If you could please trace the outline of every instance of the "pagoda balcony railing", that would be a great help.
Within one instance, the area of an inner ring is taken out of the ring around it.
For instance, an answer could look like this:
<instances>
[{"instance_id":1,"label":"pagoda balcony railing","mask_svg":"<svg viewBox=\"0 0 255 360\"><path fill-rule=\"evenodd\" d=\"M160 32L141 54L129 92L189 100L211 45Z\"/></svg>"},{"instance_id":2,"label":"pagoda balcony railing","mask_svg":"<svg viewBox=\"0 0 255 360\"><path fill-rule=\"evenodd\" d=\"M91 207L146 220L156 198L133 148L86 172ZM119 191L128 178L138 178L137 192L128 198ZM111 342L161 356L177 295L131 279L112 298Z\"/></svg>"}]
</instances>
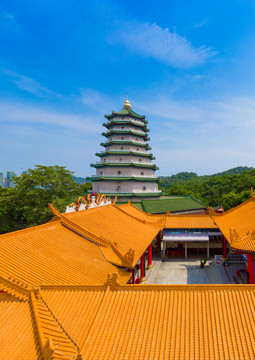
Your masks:
<instances>
[{"instance_id":1,"label":"pagoda balcony railing","mask_svg":"<svg viewBox=\"0 0 255 360\"><path fill-rule=\"evenodd\" d=\"M121 152L121 151L126 152L128 151L138 153L142 155L144 154L148 154L148 152L146 151L140 151L140 148L139 151L135 149L129 149L131 148L123 149L117 149L109 147L108 148L106 152L106 150L100 151L99 154L103 154L109 152L107 151L112 151Z\"/></svg>"},{"instance_id":2,"label":"pagoda balcony railing","mask_svg":"<svg viewBox=\"0 0 255 360\"><path fill-rule=\"evenodd\" d=\"M146 132L143 131L138 129L134 129L131 127L124 126L122 127L117 125L117 126L112 127L112 130L122 131L120 130L127 131L135 131L137 133L144 135L146 135Z\"/></svg>"},{"instance_id":3,"label":"pagoda balcony railing","mask_svg":"<svg viewBox=\"0 0 255 360\"><path fill-rule=\"evenodd\" d=\"M125 122L132 121L133 123L137 123L139 125L143 125L145 124L141 121L136 119L130 118L115 118L115 120L116 122L121 121L119 122L123 121L127 121Z\"/></svg>"},{"instance_id":4,"label":"pagoda balcony railing","mask_svg":"<svg viewBox=\"0 0 255 360\"><path fill-rule=\"evenodd\" d=\"M91 177L103 177L105 178L110 177L108 178L117 177L131 177L142 178L140 179L145 178L153 178L157 179L158 177L154 175L148 175L144 174L146 175L134 174L114 174L110 175L108 174L106 175L102 174L98 174L100 175L91 175Z\"/></svg>"},{"instance_id":5,"label":"pagoda balcony railing","mask_svg":"<svg viewBox=\"0 0 255 360\"><path fill-rule=\"evenodd\" d=\"M135 164L148 165L152 165L152 163L150 162L138 161L122 160L124 159L120 160L117 161L116 159L115 161L111 160L108 159L107 161L97 162L96 163L96 164L100 164L115 163L126 163Z\"/></svg>"}]
</instances>

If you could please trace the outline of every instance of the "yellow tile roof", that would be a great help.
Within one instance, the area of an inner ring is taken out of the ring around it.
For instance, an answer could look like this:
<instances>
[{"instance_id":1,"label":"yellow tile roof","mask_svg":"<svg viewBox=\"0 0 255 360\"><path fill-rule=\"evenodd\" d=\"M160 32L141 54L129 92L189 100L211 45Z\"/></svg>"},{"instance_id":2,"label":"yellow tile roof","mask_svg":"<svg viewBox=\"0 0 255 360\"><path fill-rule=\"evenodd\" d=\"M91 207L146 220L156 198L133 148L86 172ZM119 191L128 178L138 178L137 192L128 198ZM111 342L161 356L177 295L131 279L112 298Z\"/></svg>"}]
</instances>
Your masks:
<instances>
[{"instance_id":1,"label":"yellow tile roof","mask_svg":"<svg viewBox=\"0 0 255 360\"><path fill-rule=\"evenodd\" d=\"M3 360L9 359L16 360L24 359L28 360L43 359L40 355L38 339L34 335L34 325L32 320L31 322L31 312L29 304L11 295L4 293L0 293L0 359Z\"/></svg>"},{"instance_id":2,"label":"yellow tile roof","mask_svg":"<svg viewBox=\"0 0 255 360\"><path fill-rule=\"evenodd\" d=\"M230 244L232 248L243 251L248 251L255 252L255 198L253 195L251 198L240 205L226 212L221 215L216 214L211 211L211 216L214 221L220 229Z\"/></svg>"},{"instance_id":3,"label":"yellow tile roof","mask_svg":"<svg viewBox=\"0 0 255 360\"><path fill-rule=\"evenodd\" d=\"M165 228L187 228L185 229L192 228L194 229L199 228L204 229L208 229L219 228L214 223L214 222L209 215L172 215L168 214L170 215L166 215L165 224Z\"/></svg>"},{"instance_id":4,"label":"yellow tile roof","mask_svg":"<svg viewBox=\"0 0 255 360\"><path fill-rule=\"evenodd\" d=\"M106 281L108 272L118 271L121 278L121 282L125 283L129 280L130 274L109 263L105 258L102 253L99 246L83 238L62 225L59 220L51 223L20 231L0 236L0 275L6 279L13 278L17 283L22 282L29 286L47 284L102 284Z\"/></svg>"},{"instance_id":5,"label":"yellow tile roof","mask_svg":"<svg viewBox=\"0 0 255 360\"><path fill-rule=\"evenodd\" d=\"M163 214L165 215L148 214L137 208L131 204L126 204L119 206L122 210L131 215L139 219L149 222L157 223L157 224L161 223L163 228L210 228L218 228L214 223L214 222L209 215L172 215L169 213Z\"/></svg>"},{"instance_id":6,"label":"yellow tile roof","mask_svg":"<svg viewBox=\"0 0 255 360\"><path fill-rule=\"evenodd\" d=\"M105 257L111 262L120 266L126 266L133 267L161 229L162 227L162 223L147 222L130 214L127 213L119 207L113 204L104 206L82 211L65 214L60 214L61 222L90 239L98 243Z\"/></svg>"},{"instance_id":7,"label":"yellow tile roof","mask_svg":"<svg viewBox=\"0 0 255 360\"><path fill-rule=\"evenodd\" d=\"M39 289L30 289L28 299L21 300L15 291L14 295L1 292L0 295L0 359L3 360L9 359L16 360L26 359L37 360L62 360L68 358L77 359L79 354L79 349L63 328L61 324L57 321L45 302L42 299ZM9 289L14 285L10 282Z\"/></svg>"},{"instance_id":8,"label":"yellow tile roof","mask_svg":"<svg viewBox=\"0 0 255 360\"><path fill-rule=\"evenodd\" d=\"M113 273L104 285L98 286L68 285L47 285L29 290L29 297L25 300L17 299L18 294L13 295L0 293L0 338L3 343L0 360L13 359L41 359L45 360L56 359L95 359L99 360L112 359L177 359L181 360L192 359L212 359L251 360L255 359L255 285L120 285L117 278ZM11 289L13 285L11 281L7 286Z\"/></svg>"},{"instance_id":9,"label":"yellow tile roof","mask_svg":"<svg viewBox=\"0 0 255 360\"><path fill-rule=\"evenodd\" d=\"M184 359L229 359L234 360L255 358L255 285L125 285L117 286L113 285L106 288L96 289L91 288L49 289L45 286L41 291L42 297L56 317L79 347L84 359Z\"/></svg>"}]
</instances>

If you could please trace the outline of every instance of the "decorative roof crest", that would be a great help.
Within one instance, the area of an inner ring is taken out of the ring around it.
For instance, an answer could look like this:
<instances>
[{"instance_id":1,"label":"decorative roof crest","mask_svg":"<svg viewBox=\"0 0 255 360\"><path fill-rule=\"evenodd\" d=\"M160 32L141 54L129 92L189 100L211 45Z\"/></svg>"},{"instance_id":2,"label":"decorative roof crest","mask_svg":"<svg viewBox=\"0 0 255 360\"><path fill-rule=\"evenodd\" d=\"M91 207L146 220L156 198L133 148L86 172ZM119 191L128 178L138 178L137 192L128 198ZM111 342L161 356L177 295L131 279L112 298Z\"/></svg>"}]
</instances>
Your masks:
<instances>
[{"instance_id":1,"label":"decorative roof crest","mask_svg":"<svg viewBox=\"0 0 255 360\"><path fill-rule=\"evenodd\" d=\"M107 275L107 279L105 283L105 285L112 287L110 288L115 287L120 285L118 281L118 274L115 272L111 274L109 272Z\"/></svg>"},{"instance_id":2,"label":"decorative roof crest","mask_svg":"<svg viewBox=\"0 0 255 360\"><path fill-rule=\"evenodd\" d=\"M230 233L230 239L231 245L233 242L237 242L241 240L239 239L241 239L239 234L237 233L236 229L232 228L229 229Z\"/></svg>"},{"instance_id":3,"label":"decorative roof crest","mask_svg":"<svg viewBox=\"0 0 255 360\"><path fill-rule=\"evenodd\" d=\"M124 104L124 108L127 109L131 110L131 105L128 99L128 94L127 92L127 97L125 103Z\"/></svg>"}]
</instances>

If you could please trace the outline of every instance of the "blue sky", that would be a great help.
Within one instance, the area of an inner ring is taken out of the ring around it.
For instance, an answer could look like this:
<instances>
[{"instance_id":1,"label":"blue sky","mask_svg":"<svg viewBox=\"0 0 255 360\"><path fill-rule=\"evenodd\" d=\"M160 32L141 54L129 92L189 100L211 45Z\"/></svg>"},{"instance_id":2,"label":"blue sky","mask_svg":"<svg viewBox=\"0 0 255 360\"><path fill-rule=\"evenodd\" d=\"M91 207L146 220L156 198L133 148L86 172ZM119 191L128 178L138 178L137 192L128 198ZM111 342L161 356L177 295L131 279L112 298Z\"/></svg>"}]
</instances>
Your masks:
<instances>
[{"instance_id":1,"label":"blue sky","mask_svg":"<svg viewBox=\"0 0 255 360\"><path fill-rule=\"evenodd\" d=\"M123 1L81 1L17 0L9 1L1 0L0 8L0 172L8 169L20 172L37 164L50 165L65 165L79 176L93 175L95 171L88 165L96 160L95 153L99 151L103 128L104 115L122 109L127 91L134 111L146 115L149 125L152 151L160 168L157 175L169 175L182 171L193 171L199 174L210 174L240 165L255 166L254 156L255 150L254 134L255 130L255 21L255 1L243 0L221 0Z\"/></svg>"}]
</instances>

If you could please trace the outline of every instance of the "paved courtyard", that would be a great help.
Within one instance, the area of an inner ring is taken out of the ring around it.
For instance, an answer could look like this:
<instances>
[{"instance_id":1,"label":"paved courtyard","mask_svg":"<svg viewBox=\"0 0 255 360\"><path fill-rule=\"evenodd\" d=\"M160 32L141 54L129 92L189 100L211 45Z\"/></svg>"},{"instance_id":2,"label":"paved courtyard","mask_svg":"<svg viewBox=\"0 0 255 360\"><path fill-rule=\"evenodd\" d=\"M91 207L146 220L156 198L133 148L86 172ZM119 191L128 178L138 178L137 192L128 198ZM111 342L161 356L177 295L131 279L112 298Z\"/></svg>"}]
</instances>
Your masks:
<instances>
[{"instance_id":1,"label":"paved courtyard","mask_svg":"<svg viewBox=\"0 0 255 360\"><path fill-rule=\"evenodd\" d=\"M237 282L236 277L231 273L235 274L237 268L243 267L240 265L232 265L225 270L222 264L215 264L211 265L207 264L204 269L200 269L200 259L171 259L161 262L161 259L155 259L153 262L153 266L152 271L148 273L146 283L149 284L226 284L233 283ZM242 283L241 278L238 282Z\"/></svg>"}]
</instances>

